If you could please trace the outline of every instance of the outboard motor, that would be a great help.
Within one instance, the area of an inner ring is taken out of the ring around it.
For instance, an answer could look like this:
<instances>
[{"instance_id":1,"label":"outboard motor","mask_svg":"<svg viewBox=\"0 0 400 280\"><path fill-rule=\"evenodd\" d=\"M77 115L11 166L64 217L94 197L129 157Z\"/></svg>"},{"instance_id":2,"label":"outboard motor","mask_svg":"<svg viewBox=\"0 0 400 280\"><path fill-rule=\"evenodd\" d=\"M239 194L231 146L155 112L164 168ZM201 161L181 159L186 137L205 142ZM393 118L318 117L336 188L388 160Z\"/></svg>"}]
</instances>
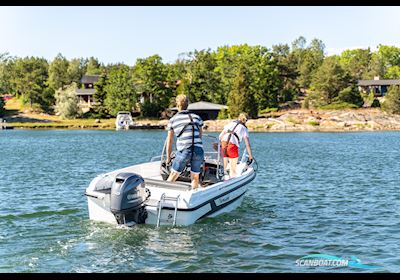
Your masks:
<instances>
[{"instance_id":1,"label":"outboard motor","mask_svg":"<svg viewBox=\"0 0 400 280\"><path fill-rule=\"evenodd\" d=\"M116 176L111 189L111 202L110 200L111 212L114 214L118 224L126 224L130 223L143 224L148 216L144 204L150 196L150 191L145 186L144 179L140 175L133 173L121 173Z\"/></svg>"}]
</instances>

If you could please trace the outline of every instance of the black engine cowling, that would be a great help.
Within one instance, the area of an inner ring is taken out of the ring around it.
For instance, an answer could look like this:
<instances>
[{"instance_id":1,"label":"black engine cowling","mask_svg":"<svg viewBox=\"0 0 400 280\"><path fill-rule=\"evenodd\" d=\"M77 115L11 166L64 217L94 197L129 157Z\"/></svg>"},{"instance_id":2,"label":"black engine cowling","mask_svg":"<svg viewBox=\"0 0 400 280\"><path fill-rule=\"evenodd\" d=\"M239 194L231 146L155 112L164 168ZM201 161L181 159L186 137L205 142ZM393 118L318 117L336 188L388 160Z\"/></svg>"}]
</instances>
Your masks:
<instances>
[{"instance_id":1,"label":"black engine cowling","mask_svg":"<svg viewBox=\"0 0 400 280\"><path fill-rule=\"evenodd\" d=\"M149 190L145 188L145 184L144 180L140 175L133 173L121 173L116 176L111 189L111 202L110 200L111 211L115 216L118 224L125 224L133 222L137 224L145 223L147 216L147 212L145 209L144 203L150 195Z\"/></svg>"}]
</instances>

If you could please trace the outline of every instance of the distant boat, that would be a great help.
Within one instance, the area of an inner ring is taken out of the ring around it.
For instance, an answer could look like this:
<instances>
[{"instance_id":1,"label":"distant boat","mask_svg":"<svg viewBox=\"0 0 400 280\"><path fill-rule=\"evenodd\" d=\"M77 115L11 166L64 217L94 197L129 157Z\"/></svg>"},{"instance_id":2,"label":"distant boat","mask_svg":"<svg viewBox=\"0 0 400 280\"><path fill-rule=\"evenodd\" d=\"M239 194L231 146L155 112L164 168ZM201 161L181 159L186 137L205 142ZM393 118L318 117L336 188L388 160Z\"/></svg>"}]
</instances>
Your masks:
<instances>
[{"instance_id":1,"label":"distant boat","mask_svg":"<svg viewBox=\"0 0 400 280\"><path fill-rule=\"evenodd\" d=\"M14 129L14 127L10 126L6 126L0 125L0 130L7 130Z\"/></svg>"},{"instance_id":2,"label":"distant boat","mask_svg":"<svg viewBox=\"0 0 400 280\"><path fill-rule=\"evenodd\" d=\"M0 119L0 130L10 129L14 129L14 127L12 126L3 125L6 123L6 120L3 120L1 117Z\"/></svg>"},{"instance_id":3,"label":"distant boat","mask_svg":"<svg viewBox=\"0 0 400 280\"><path fill-rule=\"evenodd\" d=\"M131 113L127 111L119 111L117 115L115 124L116 126L116 130L127 130L134 126L134 124Z\"/></svg>"}]
</instances>

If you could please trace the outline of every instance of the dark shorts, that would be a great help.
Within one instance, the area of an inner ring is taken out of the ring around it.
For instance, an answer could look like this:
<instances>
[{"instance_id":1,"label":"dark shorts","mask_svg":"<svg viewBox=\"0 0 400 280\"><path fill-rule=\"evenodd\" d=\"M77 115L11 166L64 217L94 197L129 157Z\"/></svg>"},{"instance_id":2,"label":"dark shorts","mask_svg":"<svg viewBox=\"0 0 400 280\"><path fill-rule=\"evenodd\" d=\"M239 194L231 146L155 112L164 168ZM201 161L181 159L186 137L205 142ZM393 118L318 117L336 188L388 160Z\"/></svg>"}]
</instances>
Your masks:
<instances>
[{"instance_id":1,"label":"dark shorts","mask_svg":"<svg viewBox=\"0 0 400 280\"><path fill-rule=\"evenodd\" d=\"M231 143L231 142L227 145L227 142L225 141L223 141L221 146L223 157L236 158L238 158L239 157L238 148L235 144ZM226 152L225 154L225 148L227 147Z\"/></svg>"},{"instance_id":2,"label":"dark shorts","mask_svg":"<svg viewBox=\"0 0 400 280\"><path fill-rule=\"evenodd\" d=\"M196 174L200 173L202 162L203 164L204 158L204 152L202 148L195 146L193 150L194 151L193 156L191 161L191 153L192 155L191 148L190 148L175 152L175 157L172 163L171 170L176 172L181 173L187 164L190 162L191 166L191 172Z\"/></svg>"}]
</instances>

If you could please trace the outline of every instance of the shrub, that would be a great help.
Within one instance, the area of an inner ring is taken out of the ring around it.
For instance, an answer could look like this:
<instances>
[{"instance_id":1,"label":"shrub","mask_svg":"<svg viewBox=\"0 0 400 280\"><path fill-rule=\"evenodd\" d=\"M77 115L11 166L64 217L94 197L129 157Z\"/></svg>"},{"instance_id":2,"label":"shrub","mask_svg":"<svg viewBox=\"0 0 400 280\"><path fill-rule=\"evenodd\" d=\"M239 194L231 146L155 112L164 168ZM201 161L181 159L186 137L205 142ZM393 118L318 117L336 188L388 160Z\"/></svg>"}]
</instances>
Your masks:
<instances>
[{"instance_id":1,"label":"shrub","mask_svg":"<svg viewBox=\"0 0 400 280\"><path fill-rule=\"evenodd\" d=\"M343 102L334 102L336 103L327 104L329 105L324 105L318 108L325 110L336 110L347 109L351 109L358 108L358 106L354 104Z\"/></svg>"},{"instance_id":2,"label":"shrub","mask_svg":"<svg viewBox=\"0 0 400 280\"><path fill-rule=\"evenodd\" d=\"M378 99L375 98L372 103L371 106L371 107L376 108L377 107L381 107L381 105Z\"/></svg>"},{"instance_id":3,"label":"shrub","mask_svg":"<svg viewBox=\"0 0 400 280\"><path fill-rule=\"evenodd\" d=\"M372 104L374 101L375 97L373 92L364 92L366 93L362 93L361 95L363 99L365 105L373 106L372 105Z\"/></svg>"},{"instance_id":4,"label":"shrub","mask_svg":"<svg viewBox=\"0 0 400 280\"><path fill-rule=\"evenodd\" d=\"M262 110L258 113L263 114L273 112L279 111L278 110L278 108L266 108Z\"/></svg>"},{"instance_id":5,"label":"shrub","mask_svg":"<svg viewBox=\"0 0 400 280\"><path fill-rule=\"evenodd\" d=\"M69 119L76 118L80 113L80 109L78 105L78 99L75 93L76 87L76 83L74 83L69 86L68 86L64 89L60 89L56 91L55 95L56 99L56 104L55 111L64 119Z\"/></svg>"},{"instance_id":6,"label":"shrub","mask_svg":"<svg viewBox=\"0 0 400 280\"><path fill-rule=\"evenodd\" d=\"M361 107L363 105L364 101L357 88L355 87L357 86L349 86L339 92L338 96L336 99L337 101L347 103L353 104L357 106L357 107Z\"/></svg>"},{"instance_id":7,"label":"shrub","mask_svg":"<svg viewBox=\"0 0 400 280\"><path fill-rule=\"evenodd\" d=\"M390 87L390 89L385 97L385 101L383 102L382 107L383 110L393 114L400 114L400 86L398 85L394 85Z\"/></svg>"},{"instance_id":8,"label":"shrub","mask_svg":"<svg viewBox=\"0 0 400 280\"><path fill-rule=\"evenodd\" d=\"M306 124L308 124L312 126L318 126L321 124L317 121L313 120L310 121Z\"/></svg>"},{"instance_id":9,"label":"shrub","mask_svg":"<svg viewBox=\"0 0 400 280\"><path fill-rule=\"evenodd\" d=\"M313 108L318 108L327 104L322 95L316 92L310 92L305 98L302 107L306 109Z\"/></svg>"},{"instance_id":10,"label":"shrub","mask_svg":"<svg viewBox=\"0 0 400 280\"><path fill-rule=\"evenodd\" d=\"M140 104L140 109L142 117L160 117L161 112L163 108L157 103L153 102L153 103L149 101L145 101L145 102Z\"/></svg>"},{"instance_id":11,"label":"shrub","mask_svg":"<svg viewBox=\"0 0 400 280\"><path fill-rule=\"evenodd\" d=\"M227 119L229 118L229 114L227 109L221 109L218 114L217 119Z\"/></svg>"},{"instance_id":12,"label":"shrub","mask_svg":"<svg viewBox=\"0 0 400 280\"><path fill-rule=\"evenodd\" d=\"M288 122L295 124L301 124L301 121L297 119L291 118L293 117L289 117L285 120Z\"/></svg>"}]
</instances>

